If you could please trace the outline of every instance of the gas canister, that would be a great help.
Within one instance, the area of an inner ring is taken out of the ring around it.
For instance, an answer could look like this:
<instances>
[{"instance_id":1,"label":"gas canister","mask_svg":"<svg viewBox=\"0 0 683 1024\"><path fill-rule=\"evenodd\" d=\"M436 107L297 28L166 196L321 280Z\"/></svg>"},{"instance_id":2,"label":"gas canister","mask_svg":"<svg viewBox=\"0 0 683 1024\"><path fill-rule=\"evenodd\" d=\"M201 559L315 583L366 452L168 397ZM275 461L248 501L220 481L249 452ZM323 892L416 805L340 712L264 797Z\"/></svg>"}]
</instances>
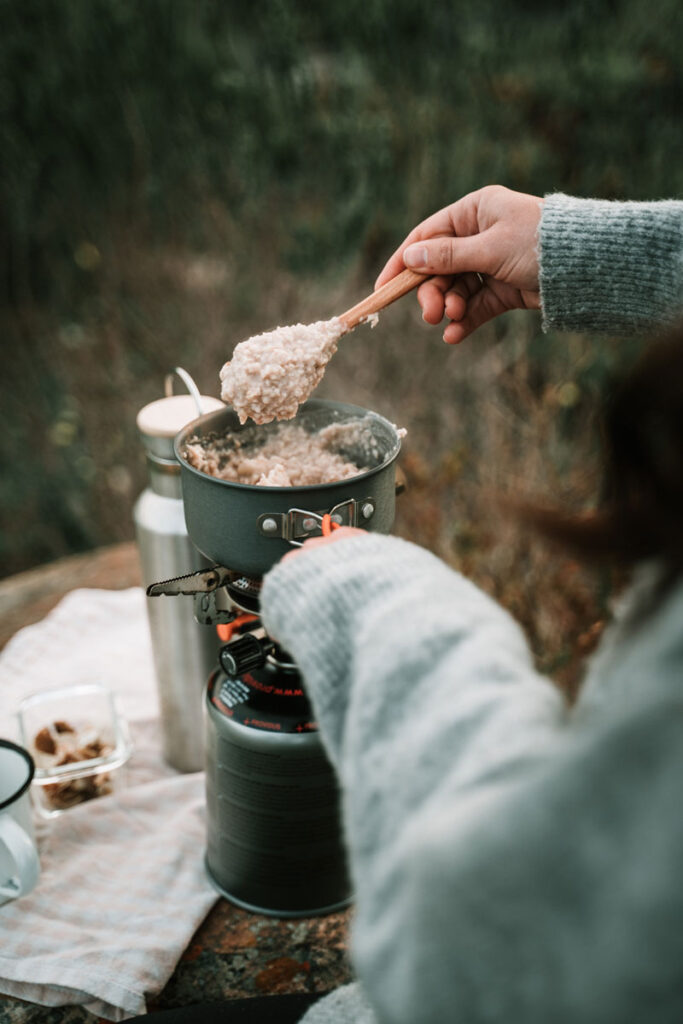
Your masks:
<instances>
[{"instance_id":1,"label":"gas canister","mask_svg":"<svg viewBox=\"0 0 683 1024\"><path fill-rule=\"evenodd\" d=\"M233 650L221 659L233 674L218 668L209 679L206 695L207 870L217 888L229 899L243 908L281 917L296 917L331 912L349 904L351 892L341 831L340 796L335 774L327 757L296 667L276 648L262 665L246 671L250 651L240 651L238 640L229 646Z\"/></svg>"}]
</instances>

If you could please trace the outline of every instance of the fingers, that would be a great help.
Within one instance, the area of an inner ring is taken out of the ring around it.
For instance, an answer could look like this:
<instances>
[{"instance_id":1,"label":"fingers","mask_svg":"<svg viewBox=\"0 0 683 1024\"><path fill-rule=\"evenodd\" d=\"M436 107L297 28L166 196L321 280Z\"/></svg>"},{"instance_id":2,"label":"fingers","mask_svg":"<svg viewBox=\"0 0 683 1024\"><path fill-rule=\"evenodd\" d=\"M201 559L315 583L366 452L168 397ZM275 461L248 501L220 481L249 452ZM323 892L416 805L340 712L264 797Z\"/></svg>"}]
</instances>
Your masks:
<instances>
[{"instance_id":1,"label":"fingers","mask_svg":"<svg viewBox=\"0 0 683 1024\"><path fill-rule=\"evenodd\" d=\"M458 321L465 315L468 301L482 286L482 280L479 275L472 273L455 278L440 276L433 277L418 287L417 294L418 303L421 307L424 322L434 325L439 324L445 314L449 319Z\"/></svg>"},{"instance_id":2,"label":"fingers","mask_svg":"<svg viewBox=\"0 0 683 1024\"><path fill-rule=\"evenodd\" d=\"M443 274L433 276L418 287L417 296L426 324L438 325L445 315L449 320L443 335L446 344L458 344L485 323L511 309L527 305L518 290L480 272L466 272L455 276ZM442 239L440 241L464 241L468 239ZM426 241L417 244L427 245Z\"/></svg>"},{"instance_id":3,"label":"fingers","mask_svg":"<svg viewBox=\"0 0 683 1024\"><path fill-rule=\"evenodd\" d=\"M538 269L537 234L543 203L539 197L513 192L501 186L487 186L465 196L427 219L413 229L389 260L379 276L375 288L384 284L406 266L426 275L451 276L475 271L496 278L521 290L538 292Z\"/></svg>"},{"instance_id":4,"label":"fingers","mask_svg":"<svg viewBox=\"0 0 683 1024\"><path fill-rule=\"evenodd\" d=\"M332 543L336 543L347 538L355 536L368 536L367 531L354 527L340 527L327 536L313 537L305 541L301 547L294 549L283 556L281 562L285 562L290 561L315 548Z\"/></svg>"},{"instance_id":5,"label":"fingers","mask_svg":"<svg viewBox=\"0 0 683 1024\"><path fill-rule=\"evenodd\" d=\"M476 271L489 274L491 267L491 255L489 243L492 239L490 231L486 231L474 236L444 237L421 240L408 246L403 253L403 263L409 268L428 275L452 275Z\"/></svg>"},{"instance_id":6,"label":"fingers","mask_svg":"<svg viewBox=\"0 0 683 1024\"><path fill-rule=\"evenodd\" d=\"M444 296L445 314L451 321L460 321L465 316L470 299L482 289L484 280L481 275L474 273L459 276L454 280Z\"/></svg>"},{"instance_id":7,"label":"fingers","mask_svg":"<svg viewBox=\"0 0 683 1024\"><path fill-rule=\"evenodd\" d=\"M421 240L451 234L453 230L451 220L450 207L446 207L432 215L419 224L411 231L392 255L381 272L375 283L375 290L402 271L405 267L402 254L405 248L412 243Z\"/></svg>"},{"instance_id":8,"label":"fingers","mask_svg":"<svg viewBox=\"0 0 683 1024\"><path fill-rule=\"evenodd\" d=\"M436 325L440 323L443 318L445 309L445 295L451 285L451 278L443 277L432 277L417 289L417 300L422 309L423 318L428 324Z\"/></svg>"},{"instance_id":9,"label":"fingers","mask_svg":"<svg viewBox=\"0 0 683 1024\"><path fill-rule=\"evenodd\" d=\"M416 226L408 235L392 255L380 274L375 284L375 290L408 266L416 270L422 271L422 266L417 262L413 265L404 261L404 253L407 248L418 242L425 241L429 252L435 247L440 239L451 240L456 236L460 239L469 236L476 236L482 228L479 219L481 197L488 190L484 189L467 194L452 204L441 209ZM441 260L440 269L423 270L427 274L442 273L454 273L464 270L484 270L484 267L459 265L459 269L449 269L448 260ZM462 252L462 259L470 258L463 247ZM476 252L482 253L481 246Z\"/></svg>"},{"instance_id":10,"label":"fingers","mask_svg":"<svg viewBox=\"0 0 683 1024\"><path fill-rule=\"evenodd\" d=\"M484 324L505 312L513 307L503 302L497 294L486 284L478 283L478 289L465 304L464 313L458 318L453 318L444 331L443 338L445 343L452 345L458 344Z\"/></svg>"}]
</instances>

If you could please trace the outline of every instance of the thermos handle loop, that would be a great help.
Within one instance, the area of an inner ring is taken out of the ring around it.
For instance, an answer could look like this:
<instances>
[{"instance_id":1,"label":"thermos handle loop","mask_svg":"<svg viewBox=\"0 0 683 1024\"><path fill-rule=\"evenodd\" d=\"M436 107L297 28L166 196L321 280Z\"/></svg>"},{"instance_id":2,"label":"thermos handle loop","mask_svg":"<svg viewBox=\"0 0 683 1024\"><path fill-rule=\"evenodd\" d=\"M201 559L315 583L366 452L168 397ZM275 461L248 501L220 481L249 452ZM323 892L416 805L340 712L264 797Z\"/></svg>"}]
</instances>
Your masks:
<instances>
[{"instance_id":1,"label":"thermos handle loop","mask_svg":"<svg viewBox=\"0 0 683 1024\"><path fill-rule=\"evenodd\" d=\"M192 377L187 371L177 366L174 370L166 375L164 387L166 397L173 397L173 379L175 374L182 380L191 396L194 400L197 410L198 416L202 416L204 412L200 393Z\"/></svg>"}]
</instances>

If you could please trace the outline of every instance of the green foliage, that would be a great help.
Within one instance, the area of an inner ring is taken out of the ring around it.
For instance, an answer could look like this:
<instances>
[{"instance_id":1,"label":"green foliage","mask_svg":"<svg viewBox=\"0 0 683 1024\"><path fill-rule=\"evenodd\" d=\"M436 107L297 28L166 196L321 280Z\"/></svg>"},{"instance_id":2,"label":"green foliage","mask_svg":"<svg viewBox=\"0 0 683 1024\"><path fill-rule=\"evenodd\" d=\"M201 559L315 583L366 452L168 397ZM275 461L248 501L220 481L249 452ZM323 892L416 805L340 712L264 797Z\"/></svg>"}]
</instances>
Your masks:
<instances>
[{"instance_id":1,"label":"green foliage","mask_svg":"<svg viewBox=\"0 0 683 1024\"><path fill-rule=\"evenodd\" d=\"M336 267L367 245L369 262L419 216L480 184L496 181L521 189L637 198L679 194L683 172L679 124L683 95L678 48L683 16L678 0L660 0L656 16L637 0L602 0L553 6L526 0L486 0L415 5L414 0L349 0L313 5L307 0L271 0L254 9L236 0L69 0L1 0L0 11L1 209L9 251L5 277L14 296L50 292L49 262L72 254L83 237L103 245L109 219L123 214L143 220L158 238L201 235L196 209L209 193L223 202L246 234L268 230L270 244L293 269Z\"/></svg>"}]
</instances>

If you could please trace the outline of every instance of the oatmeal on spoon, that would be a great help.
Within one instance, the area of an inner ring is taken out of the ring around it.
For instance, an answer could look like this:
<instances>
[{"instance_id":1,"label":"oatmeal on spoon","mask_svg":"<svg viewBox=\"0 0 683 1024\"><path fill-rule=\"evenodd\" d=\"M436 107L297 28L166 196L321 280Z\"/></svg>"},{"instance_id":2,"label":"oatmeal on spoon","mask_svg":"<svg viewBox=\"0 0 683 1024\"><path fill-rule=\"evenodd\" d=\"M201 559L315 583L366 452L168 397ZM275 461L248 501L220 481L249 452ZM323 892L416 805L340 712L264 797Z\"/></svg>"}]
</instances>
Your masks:
<instances>
[{"instance_id":1,"label":"oatmeal on spoon","mask_svg":"<svg viewBox=\"0 0 683 1024\"><path fill-rule=\"evenodd\" d=\"M220 373L222 399L233 406L242 424L249 418L258 424L293 418L300 404L306 400L321 380L328 362L336 352L339 339L360 324L370 322L374 327L378 312L425 281L426 276L406 269L382 287L340 316L324 321L280 327L253 337L237 345L231 360L224 365Z\"/></svg>"}]
</instances>

